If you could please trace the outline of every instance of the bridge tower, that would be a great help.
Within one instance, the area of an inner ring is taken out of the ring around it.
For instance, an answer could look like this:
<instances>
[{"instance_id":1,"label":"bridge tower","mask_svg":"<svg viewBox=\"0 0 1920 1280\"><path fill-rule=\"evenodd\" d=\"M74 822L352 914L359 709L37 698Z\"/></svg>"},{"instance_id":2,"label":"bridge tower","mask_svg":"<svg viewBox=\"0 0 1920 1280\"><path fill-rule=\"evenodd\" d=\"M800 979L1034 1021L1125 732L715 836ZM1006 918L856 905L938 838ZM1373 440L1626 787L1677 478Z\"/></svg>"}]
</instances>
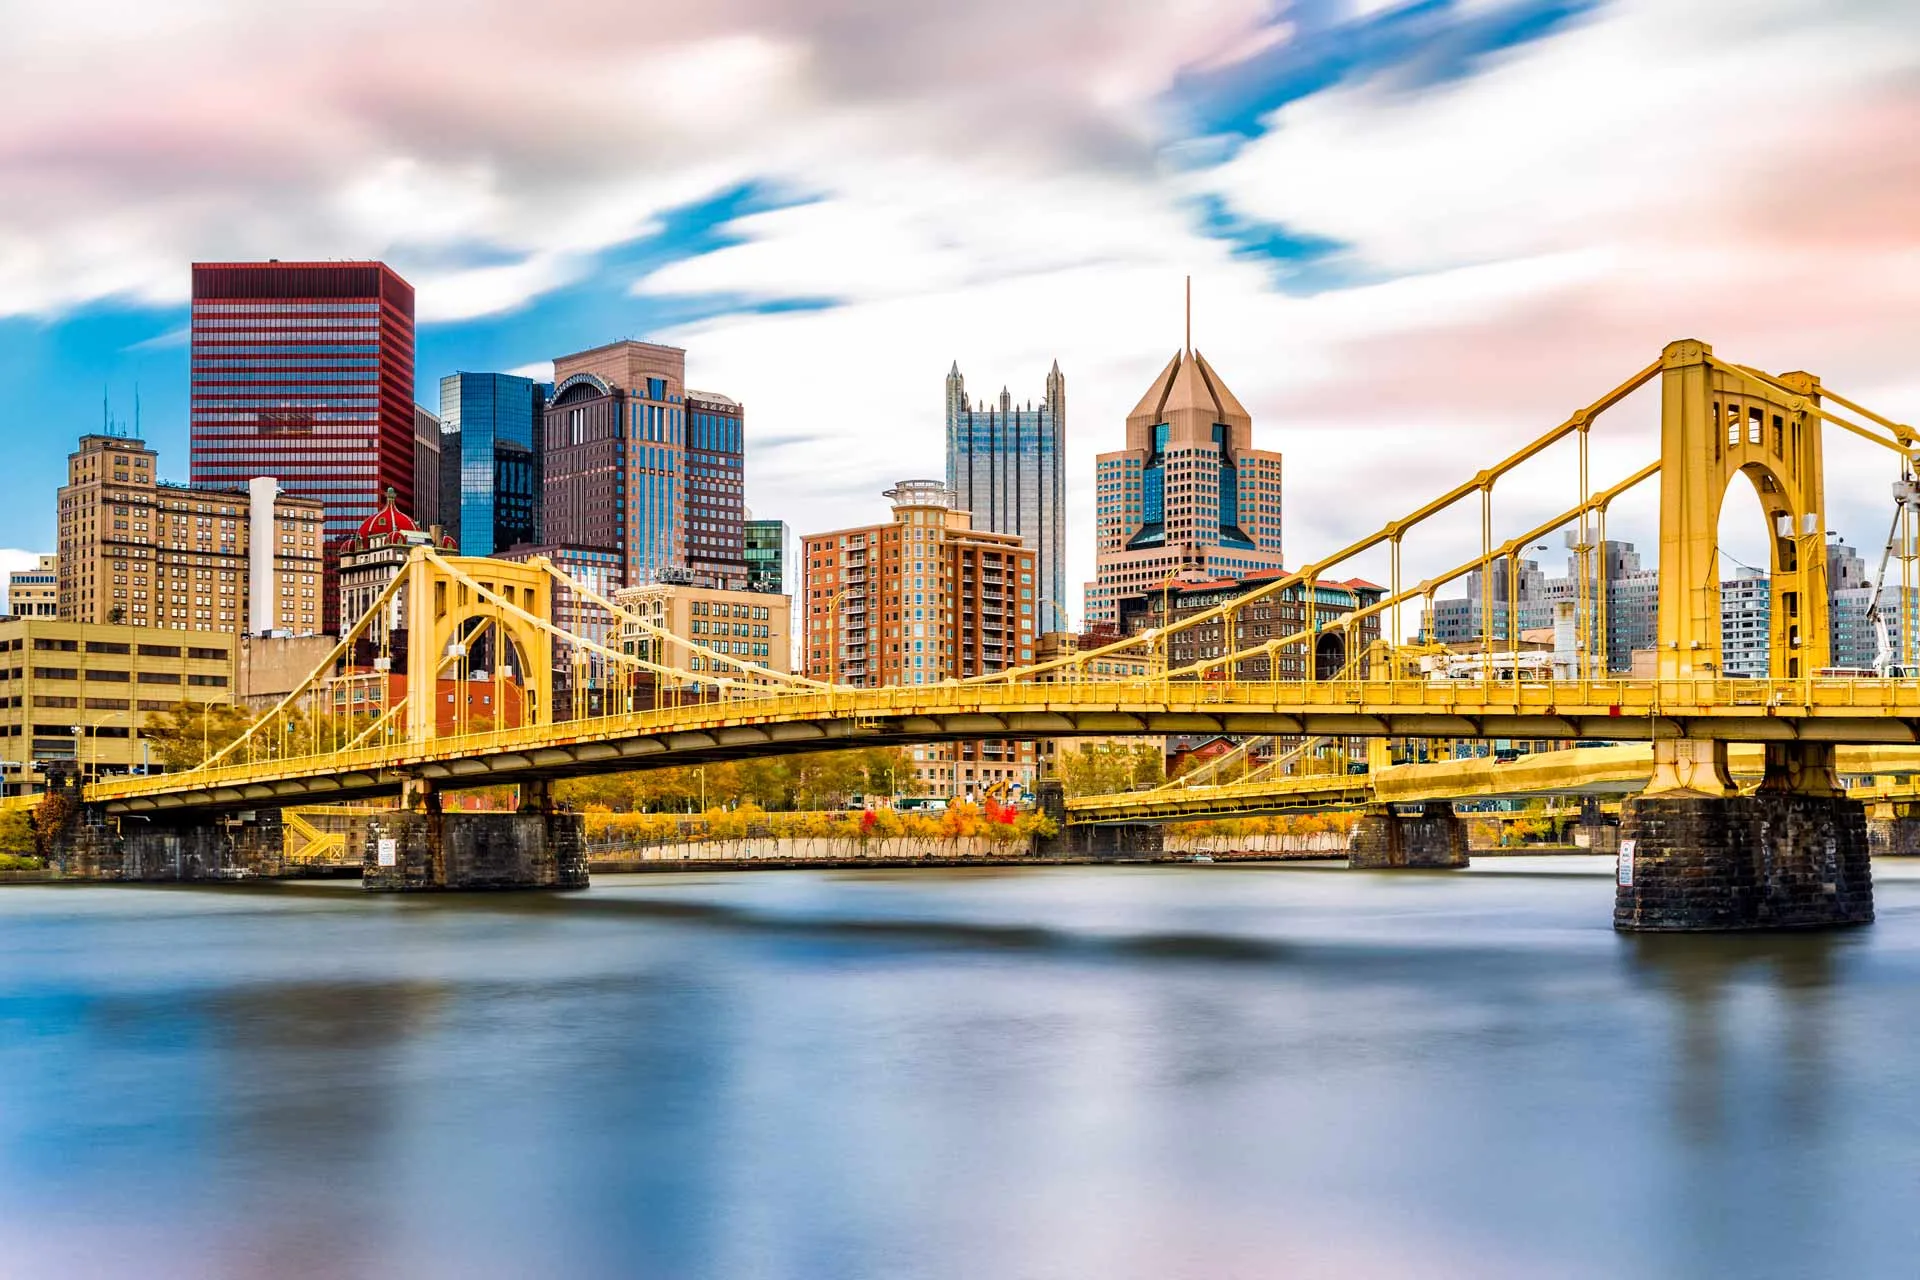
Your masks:
<instances>
[{"instance_id":1,"label":"bridge tower","mask_svg":"<svg viewBox=\"0 0 1920 1280\"><path fill-rule=\"evenodd\" d=\"M1663 350L1661 447L1660 578L1658 605L1658 675L1668 681L1721 675L1718 525L1726 492L1737 475L1752 483L1767 521L1771 554L1771 677L1798 680L1829 664L1822 455L1819 380L1808 373L1788 373L1770 381L1718 363L1705 343L1684 339Z\"/></svg>"},{"instance_id":2,"label":"bridge tower","mask_svg":"<svg viewBox=\"0 0 1920 1280\"><path fill-rule=\"evenodd\" d=\"M1667 345L1662 358L1660 549L1656 671L1662 704L1685 705L1723 698L1718 529L1727 488L1743 475L1754 487L1768 526L1771 572L1770 697L1804 698L1807 682L1830 661L1819 379L1804 371L1772 376L1717 360L1706 343L1684 339ZM1766 774L1756 794L1739 796L1728 771L1726 740L1664 736L1655 724L1654 768L1645 794L1624 804L1615 926L1626 931L1804 927L1864 923L1873 917L1864 808L1841 793L1834 771L1834 747L1771 732L1784 721L1758 716L1755 737L1766 742Z\"/></svg>"},{"instance_id":3,"label":"bridge tower","mask_svg":"<svg viewBox=\"0 0 1920 1280\"><path fill-rule=\"evenodd\" d=\"M493 695L489 704L504 714L503 688L516 681L523 701L516 728L553 724L553 640L538 624L552 622L552 582L545 560L512 562L488 558L447 558L443 565L418 548L404 568L408 674L407 741L423 745L441 734L442 679L450 672L456 685L470 681L472 649L483 641L488 647ZM522 782L519 812L448 812L426 777L408 777L399 810L376 812L367 820L362 885L374 891L457 889L576 888L587 885L582 818L554 810L547 781Z\"/></svg>"}]
</instances>

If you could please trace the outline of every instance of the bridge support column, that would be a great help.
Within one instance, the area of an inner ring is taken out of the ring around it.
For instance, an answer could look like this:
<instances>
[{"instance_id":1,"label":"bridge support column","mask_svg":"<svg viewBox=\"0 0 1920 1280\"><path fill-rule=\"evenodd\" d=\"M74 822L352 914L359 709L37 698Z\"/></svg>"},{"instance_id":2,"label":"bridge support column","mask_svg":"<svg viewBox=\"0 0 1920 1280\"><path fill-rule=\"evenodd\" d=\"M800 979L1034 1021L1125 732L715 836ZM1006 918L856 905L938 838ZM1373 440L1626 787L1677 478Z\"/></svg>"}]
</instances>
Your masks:
<instances>
[{"instance_id":1,"label":"bridge support column","mask_svg":"<svg viewBox=\"0 0 1920 1280\"><path fill-rule=\"evenodd\" d=\"M1036 842L1035 852L1044 857L1102 860L1129 860L1158 859L1164 855L1164 827L1151 822L1093 825L1062 825L1058 834L1050 839Z\"/></svg>"},{"instance_id":2,"label":"bridge support column","mask_svg":"<svg viewBox=\"0 0 1920 1280\"><path fill-rule=\"evenodd\" d=\"M1349 839L1349 869L1449 869L1469 866L1466 825L1446 802L1426 802L1417 816L1400 816L1389 805L1368 808L1358 820Z\"/></svg>"},{"instance_id":3,"label":"bridge support column","mask_svg":"<svg viewBox=\"0 0 1920 1280\"><path fill-rule=\"evenodd\" d=\"M1833 748L1825 744L1769 744L1766 773L1758 791L1748 796L1675 788L1631 798L1623 802L1614 927L1622 931L1709 931L1810 928L1865 924L1874 918L1865 806L1842 795L1833 773ZM1710 767L1693 776L1713 786L1716 772ZM1660 746L1656 744L1655 782L1662 778ZM1718 752L1724 773L1724 746Z\"/></svg>"},{"instance_id":4,"label":"bridge support column","mask_svg":"<svg viewBox=\"0 0 1920 1280\"><path fill-rule=\"evenodd\" d=\"M1619 828L1608 820L1596 797L1590 795L1581 797L1579 817L1573 837L1574 844L1593 853L1616 853L1618 848Z\"/></svg>"},{"instance_id":5,"label":"bridge support column","mask_svg":"<svg viewBox=\"0 0 1920 1280\"><path fill-rule=\"evenodd\" d=\"M525 790L520 812L444 812L431 791L417 796L417 807L374 814L367 819L363 863L363 887L372 891L586 888L588 884L583 816L552 811L541 790L529 808Z\"/></svg>"},{"instance_id":6,"label":"bridge support column","mask_svg":"<svg viewBox=\"0 0 1920 1280\"><path fill-rule=\"evenodd\" d=\"M1870 850L1873 856L1920 856L1920 805L1908 803L1874 805L1869 812L1867 823Z\"/></svg>"},{"instance_id":7,"label":"bridge support column","mask_svg":"<svg viewBox=\"0 0 1920 1280\"><path fill-rule=\"evenodd\" d=\"M84 811L75 832L92 856L81 859L80 873L88 878L149 882L236 880L281 874L283 858L283 825L278 808L170 824L133 814L121 819L118 840L112 839L103 822L91 822Z\"/></svg>"}]
</instances>

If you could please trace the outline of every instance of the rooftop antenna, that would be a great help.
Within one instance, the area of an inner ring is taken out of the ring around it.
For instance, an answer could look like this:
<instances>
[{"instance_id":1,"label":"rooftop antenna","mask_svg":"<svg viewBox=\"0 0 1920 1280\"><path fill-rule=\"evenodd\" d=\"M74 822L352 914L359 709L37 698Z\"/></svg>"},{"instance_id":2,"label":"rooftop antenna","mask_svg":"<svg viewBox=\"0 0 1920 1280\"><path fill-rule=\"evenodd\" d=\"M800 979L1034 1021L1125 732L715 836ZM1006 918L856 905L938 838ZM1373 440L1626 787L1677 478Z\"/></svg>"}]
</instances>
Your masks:
<instances>
[{"instance_id":1,"label":"rooftop antenna","mask_svg":"<svg viewBox=\"0 0 1920 1280\"><path fill-rule=\"evenodd\" d=\"M133 436L139 439L141 427L141 420L139 387L137 381L134 388L135 410L133 424Z\"/></svg>"},{"instance_id":2,"label":"rooftop antenna","mask_svg":"<svg viewBox=\"0 0 1920 1280\"><path fill-rule=\"evenodd\" d=\"M1186 313L1185 346L1186 355L1190 358L1192 354L1191 329L1191 277L1189 274L1186 278Z\"/></svg>"}]
</instances>

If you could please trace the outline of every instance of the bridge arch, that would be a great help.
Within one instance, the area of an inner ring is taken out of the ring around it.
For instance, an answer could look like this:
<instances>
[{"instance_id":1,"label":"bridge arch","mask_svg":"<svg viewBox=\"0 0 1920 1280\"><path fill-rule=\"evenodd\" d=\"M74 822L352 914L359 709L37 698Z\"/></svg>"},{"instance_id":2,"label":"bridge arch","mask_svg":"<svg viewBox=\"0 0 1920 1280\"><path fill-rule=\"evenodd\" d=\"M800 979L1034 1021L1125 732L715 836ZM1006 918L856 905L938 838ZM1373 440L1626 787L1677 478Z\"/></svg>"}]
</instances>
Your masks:
<instances>
[{"instance_id":1,"label":"bridge arch","mask_svg":"<svg viewBox=\"0 0 1920 1280\"><path fill-rule=\"evenodd\" d=\"M1313 679L1318 680L1330 680L1338 678L1346 664L1346 642L1343 632L1331 629L1322 632L1316 637L1314 645L1314 666Z\"/></svg>"},{"instance_id":2,"label":"bridge arch","mask_svg":"<svg viewBox=\"0 0 1920 1280\"><path fill-rule=\"evenodd\" d=\"M427 698L408 697L409 730L416 742L435 737L437 676L450 654L461 653L483 629L491 635L496 671L500 654L512 651L514 675L524 697L522 723L529 724L552 722L552 663L546 659L552 640L536 626L489 599L485 591L538 618L551 619L551 580L541 564L502 561L489 558L448 558L482 589L436 571L425 555L417 553L408 566L411 622L408 637L409 686L434 690Z\"/></svg>"},{"instance_id":3,"label":"bridge arch","mask_svg":"<svg viewBox=\"0 0 1920 1280\"><path fill-rule=\"evenodd\" d=\"M1751 483L1768 526L1770 561L1769 676L1780 679L1801 678L1829 665L1824 514L1824 486L1818 378L1802 372L1773 377L1715 360L1707 343L1684 339L1663 350L1660 576L1656 633L1658 675L1665 680L1722 675L1719 523L1728 488L1740 474Z\"/></svg>"}]
</instances>

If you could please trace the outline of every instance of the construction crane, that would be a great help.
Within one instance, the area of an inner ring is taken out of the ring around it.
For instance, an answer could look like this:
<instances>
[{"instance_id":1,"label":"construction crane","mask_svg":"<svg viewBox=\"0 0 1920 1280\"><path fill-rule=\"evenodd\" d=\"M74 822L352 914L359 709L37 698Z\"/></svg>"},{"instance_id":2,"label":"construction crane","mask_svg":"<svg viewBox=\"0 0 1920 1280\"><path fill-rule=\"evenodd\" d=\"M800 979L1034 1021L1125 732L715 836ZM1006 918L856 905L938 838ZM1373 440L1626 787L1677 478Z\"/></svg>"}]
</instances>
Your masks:
<instances>
[{"instance_id":1,"label":"construction crane","mask_svg":"<svg viewBox=\"0 0 1920 1280\"><path fill-rule=\"evenodd\" d=\"M1876 646L1873 667L1875 676L1901 678L1920 677L1920 665L1902 665L1896 662L1897 657L1881 606L1887 568L1894 552L1909 505L1920 501L1920 484L1910 477L1904 477L1891 487L1895 510L1866 613L1866 617L1874 632ZM1903 600L1896 616L1904 613L1910 606Z\"/></svg>"}]
</instances>

